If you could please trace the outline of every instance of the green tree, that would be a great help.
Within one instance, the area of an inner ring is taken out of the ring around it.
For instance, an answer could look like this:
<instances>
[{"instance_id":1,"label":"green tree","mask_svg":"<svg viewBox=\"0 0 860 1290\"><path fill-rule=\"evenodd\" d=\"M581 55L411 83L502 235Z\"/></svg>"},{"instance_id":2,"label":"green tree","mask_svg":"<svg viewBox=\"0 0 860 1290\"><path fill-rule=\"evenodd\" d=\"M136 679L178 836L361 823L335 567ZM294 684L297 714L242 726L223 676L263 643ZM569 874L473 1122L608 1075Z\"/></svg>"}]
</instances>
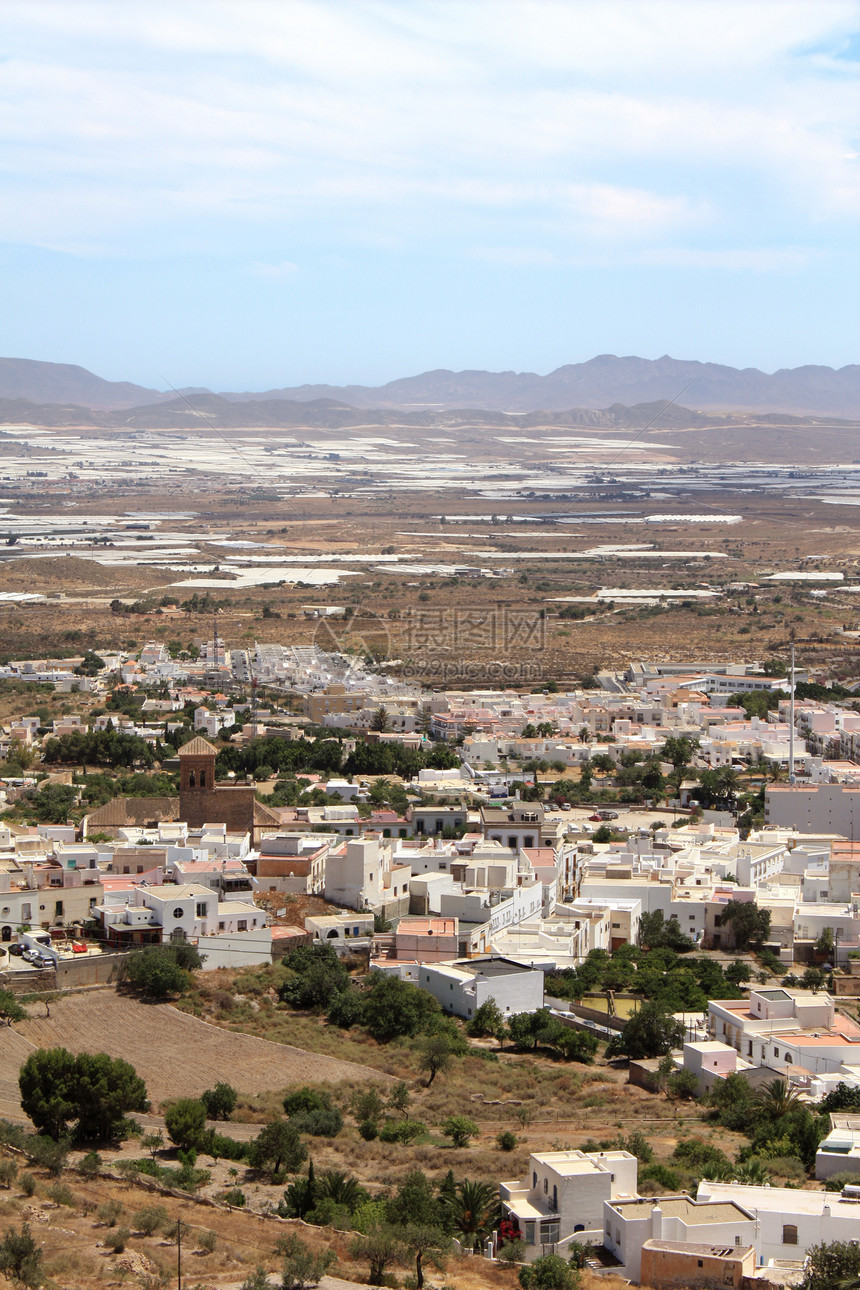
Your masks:
<instances>
[{"instance_id":1,"label":"green tree","mask_svg":"<svg viewBox=\"0 0 860 1290\"><path fill-rule=\"evenodd\" d=\"M19 1233L11 1229L6 1232L0 1245L0 1271L6 1277L17 1282L21 1285L34 1288L40 1286L43 1280L41 1269L42 1253L31 1233L29 1225L23 1222Z\"/></svg>"},{"instance_id":2,"label":"green tree","mask_svg":"<svg viewBox=\"0 0 860 1290\"><path fill-rule=\"evenodd\" d=\"M394 1110L398 1111L405 1117L407 1114L411 1096L407 1083L401 1080L393 1086L389 1094L388 1105Z\"/></svg>"},{"instance_id":3,"label":"green tree","mask_svg":"<svg viewBox=\"0 0 860 1290\"><path fill-rule=\"evenodd\" d=\"M656 1002L648 1001L626 1022L620 1035L611 1041L606 1054L620 1053L633 1060L663 1056L683 1044L684 1028L671 1014L663 1010Z\"/></svg>"},{"instance_id":4,"label":"green tree","mask_svg":"<svg viewBox=\"0 0 860 1290\"><path fill-rule=\"evenodd\" d=\"M116 1136L128 1112L133 1111L143 1112L150 1109L145 1084L129 1063L119 1058L112 1058L104 1053L81 1053L76 1057L74 1072L78 1121L77 1134L80 1138L106 1141Z\"/></svg>"},{"instance_id":5,"label":"green tree","mask_svg":"<svg viewBox=\"0 0 860 1290\"><path fill-rule=\"evenodd\" d=\"M191 1098L182 1098L169 1103L164 1111L165 1126L171 1141L183 1150L200 1149L204 1142L206 1130L206 1108L202 1100Z\"/></svg>"},{"instance_id":6,"label":"green tree","mask_svg":"<svg viewBox=\"0 0 860 1290\"><path fill-rule=\"evenodd\" d=\"M755 903L730 900L721 912L721 925L731 929L737 949L743 951L751 944L760 947L767 939L770 932L771 912L767 909L759 909Z\"/></svg>"},{"instance_id":7,"label":"green tree","mask_svg":"<svg viewBox=\"0 0 860 1290\"><path fill-rule=\"evenodd\" d=\"M468 1146L471 1139L479 1134L479 1127L475 1121L464 1115L453 1115L446 1118L441 1127L443 1135L450 1138L454 1147L462 1148Z\"/></svg>"},{"instance_id":8,"label":"green tree","mask_svg":"<svg viewBox=\"0 0 860 1290\"><path fill-rule=\"evenodd\" d=\"M461 1051L451 1034L444 1029L430 1033L422 1037L417 1046L418 1068L428 1074L427 1087L432 1084L437 1074L444 1073L450 1069L454 1058Z\"/></svg>"},{"instance_id":9,"label":"green tree","mask_svg":"<svg viewBox=\"0 0 860 1290\"><path fill-rule=\"evenodd\" d=\"M417 987L396 977L375 973L363 1005L363 1023L373 1038L382 1043L386 1043L396 1038L414 1036L427 1028L428 1023L439 1014L440 1008L433 996Z\"/></svg>"},{"instance_id":10,"label":"green tree","mask_svg":"<svg viewBox=\"0 0 860 1290\"><path fill-rule=\"evenodd\" d=\"M266 1125L251 1145L249 1161L253 1168L264 1169L268 1168L272 1173L277 1174L284 1170L288 1172L296 1172L307 1157L307 1151L296 1128L287 1120L278 1119Z\"/></svg>"},{"instance_id":11,"label":"green tree","mask_svg":"<svg viewBox=\"0 0 860 1290\"><path fill-rule=\"evenodd\" d=\"M331 945L324 943L315 943L309 946L296 947L286 958L285 964L296 976L287 981L280 989L280 999L297 1008L308 1009L328 1007L335 996L347 990L349 983L349 973Z\"/></svg>"},{"instance_id":12,"label":"green tree","mask_svg":"<svg viewBox=\"0 0 860 1290\"><path fill-rule=\"evenodd\" d=\"M204 1090L200 1099L206 1110L207 1118L214 1120L227 1120L235 1108L237 1100L237 1090L227 1083L219 1081L213 1089Z\"/></svg>"},{"instance_id":13,"label":"green tree","mask_svg":"<svg viewBox=\"0 0 860 1290\"><path fill-rule=\"evenodd\" d=\"M356 1260L367 1261L369 1265L368 1283L372 1286L379 1286L384 1284L387 1269L402 1261L404 1254L404 1248L397 1230L388 1223L380 1223L371 1227L366 1234L359 1235L352 1242L350 1249L351 1256Z\"/></svg>"},{"instance_id":14,"label":"green tree","mask_svg":"<svg viewBox=\"0 0 860 1290\"><path fill-rule=\"evenodd\" d=\"M451 1247L450 1239L440 1227L425 1222L408 1224L401 1232L401 1241L415 1259L416 1290L424 1290L424 1265L425 1259L440 1268L444 1266L444 1257Z\"/></svg>"},{"instance_id":15,"label":"green tree","mask_svg":"<svg viewBox=\"0 0 860 1290\"><path fill-rule=\"evenodd\" d=\"M121 1059L112 1059L106 1054L83 1053L75 1056L63 1048L37 1050L29 1055L18 1074L22 1107L39 1130L59 1141L74 1126L78 1137L106 1140L116 1135L129 1111L145 1111L149 1107L145 1085L130 1065Z\"/></svg>"},{"instance_id":16,"label":"green tree","mask_svg":"<svg viewBox=\"0 0 860 1290\"><path fill-rule=\"evenodd\" d=\"M324 1250L314 1253L296 1234L291 1232L279 1240L279 1249L283 1256L281 1290L304 1290L317 1285L335 1260L334 1251Z\"/></svg>"},{"instance_id":17,"label":"green tree","mask_svg":"<svg viewBox=\"0 0 860 1290\"><path fill-rule=\"evenodd\" d=\"M853 1285L860 1281L860 1246L852 1242L834 1242L815 1245L808 1251L805 1266L801 1290L831 1290L835 1287Z\"/></svg>"},{"instance_id":18,"label":"green tree","mask_svg":"<svg viewBox=\"0 0 860 1290\"><path fill-rule=\"evenodd\" d=\"M465 1180L455 1186L454 1192L446 1204L448 1219L455 1234L463 1238L466 1244L472 1245L490 1235L497 1225L500 1215L500 1208L498 1187L486 1182Z\"/></svg>"},{"instance_id":19,"label":"green tree","mask_svg":"<svg viewBox=\"0 0 860 1290\"><path fill-rule=\"evenodd\" d=\"M70 1127L77 1117L77 1105L74 1089L75 1056L65 1048L40 1049L28 1056L19 1073L19 1086L22 1107L40 1133L45 1133L58 1140L69 1132Z\"/></svg>"},{"instance_id":20,"label":"green tree","mask_svg":"<svg viewBox=\"0 0 860 1290\"><path fill-rule=\"evenodd\" d=\"M474 1038L492 1037L499 1038L504 1032L505 1020L494 998L490 998L478 1007L467 1025L467 1031Z\"/></svg>"},{"instance_id":21,"label":"green tree","mask_svg":"<svg viewBox=\"0 0 860 1290\"><path fill-rule=\"evenodd\" d=\"M390 730L390 721L387 710L384 705L380 705L373 714L371 719L370 728L376 732L386 732Z\"/></svg>"},{"instance_id":22,"label":"green tree","mask_svg":"<svg viewBox=\"0 0 860 1290\"><path fill-rule=\"evenodd\" d=\"M179 964L175 947L166 945L151 945L136 951L130 955L125 968L127 981L133 989L150 998L162 999L174 994L182 994L191 984L189 973Z\"/></svg>"}]
</instances>

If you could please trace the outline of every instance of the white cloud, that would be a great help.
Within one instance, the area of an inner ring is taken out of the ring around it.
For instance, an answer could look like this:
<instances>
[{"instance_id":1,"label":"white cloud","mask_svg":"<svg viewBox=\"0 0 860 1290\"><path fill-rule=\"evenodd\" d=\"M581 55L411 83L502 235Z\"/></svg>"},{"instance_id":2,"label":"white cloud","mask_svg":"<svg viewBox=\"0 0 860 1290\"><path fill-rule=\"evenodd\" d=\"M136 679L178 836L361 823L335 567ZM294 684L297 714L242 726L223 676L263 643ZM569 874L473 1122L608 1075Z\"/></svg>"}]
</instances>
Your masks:
<instances>
[{"instance_id":1,"label":"white cloud","mask_svg":"<svg viewBox=\"0 0 860 1290\"><path fill-rule=\"evenodd\" d=\"M781 0L479 0L454 6L445 0L291 0L128 5L106 0L41 0L40 5L5 0L1 18L7 58L0 67L0 238L63 245L110 244L151 231L215 219L252 226L302 222L313 236L408 238L409 229L455 237L459 225L507 217L525 246L545 241L549 257L570 257L570 238L599 244L621 236L652 245L652 255L710 255L712 265L729 268L732 253L756 268L762 253L722 247L772 241L774 217L792 245L860 211L860 169L855 149L860 93L856 68L828 56L860 22L860 5L850 0L821 4ZM687 253L661 250L682 229L710 229L717 246Z\"/></svg>"}]
</instances>

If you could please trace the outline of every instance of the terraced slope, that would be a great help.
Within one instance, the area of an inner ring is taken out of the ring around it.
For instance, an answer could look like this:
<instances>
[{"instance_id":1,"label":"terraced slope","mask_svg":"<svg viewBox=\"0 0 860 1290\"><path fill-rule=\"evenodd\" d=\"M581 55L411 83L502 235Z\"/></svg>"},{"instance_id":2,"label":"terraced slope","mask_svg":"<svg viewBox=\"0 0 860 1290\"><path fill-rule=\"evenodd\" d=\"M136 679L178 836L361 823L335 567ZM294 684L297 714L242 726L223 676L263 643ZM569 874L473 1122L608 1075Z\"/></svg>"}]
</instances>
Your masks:
<instances>
[{"instance_id":1,"label":"terraced slope","mask_svg":"<svg viewBox=\"0 0 860 1290\"><path fill-rule=\"evenodd\" d=\"M380 1073L352 1063L250 1036L224 1031L166 1005L148 1005L108 990L95 990L66 997L51 1004L51 1017L32 1018L0 1033L0 1100L17 1105L17 1074L31 1047L63 1046L75 1052L106 1052L129 1061L146 1083L153 1109L172 1097L196 1095L223 1079L245 1094L280 1088L291 1083L385 1078Z\"/></svg>"}]
</instances>

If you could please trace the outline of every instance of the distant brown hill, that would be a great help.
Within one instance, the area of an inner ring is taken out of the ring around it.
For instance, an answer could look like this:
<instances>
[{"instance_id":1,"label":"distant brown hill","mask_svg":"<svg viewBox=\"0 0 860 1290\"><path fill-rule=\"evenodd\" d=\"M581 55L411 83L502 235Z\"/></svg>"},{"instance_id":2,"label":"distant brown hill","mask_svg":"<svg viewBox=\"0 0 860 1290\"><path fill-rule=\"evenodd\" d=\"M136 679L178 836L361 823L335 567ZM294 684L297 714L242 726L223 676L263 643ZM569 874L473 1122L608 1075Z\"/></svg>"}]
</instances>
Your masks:
<instances>
[{"instance_id":1,"label":"distant brown hill","mask_svg":"<svg viewBox=\"0 0 860 1290\"><path fill-rule=\"evenodd\" d=\"M158 391L126 382L113 382L105 380L79 366L17 358L0 358L0 399L24 399L36 403L70 403L105 409L116 409L132 407L162 399L163 395Z\"/></svg>"},{"instance_id":2,"label":"distant brown hill","mask_svg":"<svg viewBox=\"0 0 860 1290\"><path fill-rule=\"evenodd\" d=\"M354 409L371 410L378 415L395 409L404 414L457 414L468 410L509 414L568 413L572 410L627 408L672 400L703 413L768 413L860 419L860 364L843 367L805 366L771 373L664 357L656 360L602 355L583 363L566 365L548 374L506 372L438 370L400 379L378 387L305 385L261 392L212 394L200 388L182 390L196 405L217 413L222 424L346 424ZM194 412L172 391L166 393L125 382L109 382L78 366L0 357L0 401L23 400L43 408L54 405L63 409L57 421L43 420L42 424L68 424L71 408L131 412L137 425L145 424L152 410L165 405L182 425ZM253 422L245 410L236 422L222 405L259 405ZM300 414L294 411L298 404L310 410Z\"/></svg>"},{"instance_id":3,"label":"distant brown hill","mask_svg":"<svg viewBox=\"0 0 860 1290\"><path fill-rule=\"evenodd\" d=\"M676 398L696 409L748 412L785 412L803 415L828 415L855 419L860 417L860 364L843 367L804 366L768 374L753 368L743 370L717 364L678 360L665 356L657 360L602 355L583 363L563 366L544 376L533 373L437 370L393 381L380 387L314 385L273 390L260 394L227 394L223 396L236 401L284 399L303 401L323 397L342 400L356 407L383 407L451 409L478 408L513 412L556 411L577 407L600 408L619 402L629 405Z\"/></svg>"}]
</instances>

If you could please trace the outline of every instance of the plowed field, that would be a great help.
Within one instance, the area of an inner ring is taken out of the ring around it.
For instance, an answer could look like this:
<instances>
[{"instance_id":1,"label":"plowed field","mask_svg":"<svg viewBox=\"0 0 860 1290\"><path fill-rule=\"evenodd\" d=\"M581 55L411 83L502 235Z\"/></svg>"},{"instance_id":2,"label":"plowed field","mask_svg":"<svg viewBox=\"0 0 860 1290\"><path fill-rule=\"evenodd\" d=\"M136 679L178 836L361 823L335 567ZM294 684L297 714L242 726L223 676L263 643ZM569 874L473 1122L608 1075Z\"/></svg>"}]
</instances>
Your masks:
<instances>
[{"instance_id":1,"label":"plowed field","mask_svg":"<svg viewBox=\"0 0 860 1290\"><path fill-rule=\"evenodd\" d=\"M148 1005L108 990L95 990L52 1001L50 1017L33 1018L0 1031L0 1115L17 1101L17 1071L32 1047L65 1047L75 1052L103 1052L128 1060L146 1083L153 1109L169 1098L197 1095L220 1080L231 1083L242 1094L278 1089L292 1083L386 1078L379 1073L352 1063L246 1035L227 1032L181 1012L168 1005Z\"/></svg>"}]
</instances>

